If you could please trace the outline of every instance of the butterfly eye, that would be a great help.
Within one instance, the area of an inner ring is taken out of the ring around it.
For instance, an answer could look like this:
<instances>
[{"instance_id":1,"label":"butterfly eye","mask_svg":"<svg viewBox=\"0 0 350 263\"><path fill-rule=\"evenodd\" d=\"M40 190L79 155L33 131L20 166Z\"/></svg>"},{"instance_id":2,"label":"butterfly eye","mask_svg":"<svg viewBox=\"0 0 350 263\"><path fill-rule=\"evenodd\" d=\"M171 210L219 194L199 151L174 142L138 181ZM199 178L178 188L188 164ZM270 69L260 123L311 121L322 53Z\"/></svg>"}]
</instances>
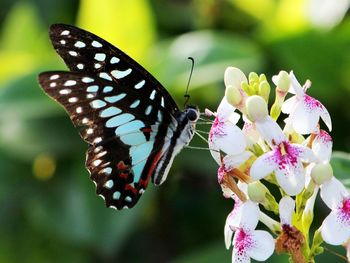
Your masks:
<instances>
[{"instance_id":1,"label":"butterfly eye","mask_svg":"<svg viewBox=\"0 0 350 263\"><path fill-rule=\"evenodd\" d=\"M199 117L198 112L197 110L190 108L187 110L187 114L186 112L188 120L193 122L197 121L198 117Z\"/></svg>"}]
</instances>

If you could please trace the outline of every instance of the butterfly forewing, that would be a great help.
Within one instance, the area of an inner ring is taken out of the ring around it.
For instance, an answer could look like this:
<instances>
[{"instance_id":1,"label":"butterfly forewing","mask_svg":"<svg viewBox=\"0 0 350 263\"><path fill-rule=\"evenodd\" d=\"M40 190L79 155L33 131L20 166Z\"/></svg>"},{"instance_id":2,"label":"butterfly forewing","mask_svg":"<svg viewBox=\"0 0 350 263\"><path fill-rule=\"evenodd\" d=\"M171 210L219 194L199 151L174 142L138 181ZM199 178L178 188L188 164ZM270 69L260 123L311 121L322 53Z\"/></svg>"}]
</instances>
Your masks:
<instances>
[{"instance_id":1,"label":"butterfly forewing","mask_svg":"<svg viewBox=\"0 0 350 263\"><path fill-rule=\"evenodd\" d=\"M177 123L173 116L178 110L176 104L164 88L148 73L139 65L124 53L107 42L96 36L83 30L71 26L61 25L52 25L50 35L55 48L72 72L47 72L40 74L39 81L45 92L63 106L69 114L75 126L81 127L81 135L90 145L87 155L86 165L97 188L97 193L103 196L107 205L118 209L133 207L146 188L153 171L158 161L164 154L164 145L172 137L172 133L176 128Z\"/></svg>"}]
</instances>

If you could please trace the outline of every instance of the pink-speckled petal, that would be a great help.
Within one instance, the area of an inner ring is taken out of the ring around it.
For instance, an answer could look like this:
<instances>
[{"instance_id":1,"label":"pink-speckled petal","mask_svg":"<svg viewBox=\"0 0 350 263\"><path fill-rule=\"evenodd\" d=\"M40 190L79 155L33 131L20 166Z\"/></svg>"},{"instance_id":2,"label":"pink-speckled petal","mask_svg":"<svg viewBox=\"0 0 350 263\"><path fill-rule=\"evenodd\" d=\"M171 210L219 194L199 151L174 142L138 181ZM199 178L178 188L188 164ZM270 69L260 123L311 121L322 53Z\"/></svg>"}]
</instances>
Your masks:
<instances>
[{"instance_id":1,"label":"pink-speckled petal","mask_svg":"<svg viewBox=\"0 0 350 263\"><path fill-rule=\"evenodd\" d=\"M211 137L212 139L213 144L218 148L227 154L238 154L244 151L246 147L246 141L243 133L240 128L228 122L225 122L222 126L222 134L215 135L215 134Z\"/></svg>"},{"instance_id":2,"label":"pink-speckled petal","mask_svg":"<svg viewBox=\"0 0 350 263\"><path fill-rule=\"evenodd\" d=\"M282 198L279 203L279 208L280 218L282 225L284 225L286 224L291 226L292 224L292 217L295 207L295 202L291 197L287 196L286 196Z\"/></svg>"},{"instance_id":3,"label":"pink-speckled petal","mask_svg":"<svg viewBox=\"0 0 350 263\"><path fill-rule=\"evenodd\" d=\"M350 225L347 223L345 223L340 220L340 216L338 211L332 211L325 219L323 222L321 227L321 231L322 237L326 243L333 245L340 245L346 242L350 237Z\"/></svg>"},{"instance_id":4,"label":"pink-speckled petal","mask_svg":"<svg viewBox=\"0 0 350 263\"><path fill-rule=\"evenodd\" d=\"M264 261L268 259L273 253L274 252L275 244L273 237L267 231L258 230L254 231L253 231L252 235L253 245L247 249L247 254L252 258L258 261Z\"/></svg>"},{"instance_id":5,"label":"pink-speckled petal","mask_svg":"<svg viewBox=\"0 0 350 263\"><path fill-rule=\"evenodd\" d=\"M260 121L255 122L256 127L262 138L264 138L269 145L273 148L274 144L278 144L286 139L285 138L285 137L282 130L278 124L269 116L266 117L266 118Z\"/></svg>"},{"instance_id":6,"label":"pink-speckled petal","mask_svg":"<svg viewBox=\"0 0 350 263\"><path fill-rule=\"evenodd\" d=\"M279 167L276 171L276 178L279 184L288 195L293 196L297 195L298 194L303 190L305 183L305 170L301 162L298 162L294 164L287 163L283 168Z\"/></svg>"},{"instance_id":7,"label":"pink-speckled petal","mask_svg":"<svg viewBox=\"0 0 350 263\"><path fill-rule=\"evenodd\" d=\"M233 234L235 229L235 225L239 225L235 222L237 219L237 211L233 210L228 216L225 224L224 231L225 245L227 249L229 249L232 243Z\"/></svg>"},{"instance_id":8,"label":"pink-speckled petal","mask_svg":"<svg viewBox=\"0 0 350 263\"><path fill-rule=\"evenodd\" d=\"M294 112L292 113L291 118L293 128L297 133L304 134L309 134L315 132L317 129L317 125L319 121L319 114L318 110L311 109L306 106L306 104L305 104L300 101L295 108Z\"/></svg>"},{"instance_id":9,"label":"pink-speckled petal","mask_svg":"<svg viewBox=\"0 0 350 263\"><path fill-rule=\"evenodd\" d=\"M316 160L316 158L314 152L310 149L306 147L299 144L291 144L294 149L298 152L298 158L305 162L312 162Z\"/></svg>"},{"instance_id":10,"label":"pink-speckled petal","mask_svg":"<svg viewBox=\"0 0 350 263\"><path fill-rule=\"evenodd\" d=\"M290 98L283 102L282 107L282 109L281 109L283 113L290 114L294 109L296 105L297 101L297 100L296 96L294 96Z\"/></svg>"},{"instance_id":11,"label":"pink-speckled petal","mask_svg":"<svg viewBox=\"0 0 350 263\"><path fill-rule=\"evenodd\" d=\"M315 138L312 144L312 149L316 156L319 162L329 162L331 157L333 144L331 136L325 131L324 130L320 130L320 131Z\"/></svg>"},{"instance_id":12,"label":"pink-speckled petal","mask_svg":"<svg viewBox=\"0 0 350 263\"><path fill-rule=\"evenodd\" d=\"M249 256L244 249L239 249L236 247L234 247L232 255L232 263L250 263L251 261L250 257Z\"/></svg>"},{"instance_id":13,"label":"pink-speckled petal","mask_svg":"<svg viewBox=\"0 0 350 263\"><path fill-rule=\"evenodd\" d=\"M320 186L320 195L325 204L331 209L334 210L341 206L343 200L348 197L350 196L350 194L342 183L334 177L331 180L327 181Z\"/></svg>"},{"instance_id":14,"label":"pink-speckled petal","mask_svg":"<svg viewBox=\"0 0 350 263\"><path fill-rule=\"evenodd\" d=\"M270 174L275 170L277 169L278 165L273 157L274 153L271 151L264 154L257 158L251 167L250 171L250 175L253 180L259 180L265 177Z\"/></svg>"}]
</instances>

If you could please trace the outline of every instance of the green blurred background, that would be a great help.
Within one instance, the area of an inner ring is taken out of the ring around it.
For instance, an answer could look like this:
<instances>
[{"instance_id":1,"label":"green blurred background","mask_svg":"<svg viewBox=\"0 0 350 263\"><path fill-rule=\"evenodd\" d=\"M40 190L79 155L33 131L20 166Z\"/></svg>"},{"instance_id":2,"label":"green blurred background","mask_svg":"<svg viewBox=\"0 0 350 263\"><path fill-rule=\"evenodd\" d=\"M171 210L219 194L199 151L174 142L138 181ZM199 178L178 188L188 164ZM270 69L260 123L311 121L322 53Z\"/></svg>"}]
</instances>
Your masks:
<instances>
[{"instance_id":1,"label":"green blurred background","mask_svg":"<svg viewBox=\"0 0 350 263\"><path fill-rule=\"evenodd\" d=\"M224 93L223 74L226 66L237 66L247 73L253 71L266 73L269 79L280 70L293 70L302 83L308 78L314 83L309 92L324 103L333 118L334 150L350 152L349 120L350 76L350 18L346 13L349 1L296 0L159 0L123 0L103 0L62 1L32 0L23 1L1 0L0 6L0 262L161 262L184 263L231 262L231 252L224 248L223 231L226 216L231 211L233 203L223 198L215 176L217 167L207 151L184 150L176 159L166 183L157 189L151 185L136 207L130 210L118 212L105 208L103 200L95 195L95 189L84 166L86 145L80 138L63 109L43 94L37 83L38 72L49 70L66 69L62 61L54 51L48 37L48 26L53 23L65 23L77 25L97 34L119 47L143 65L166 87L180 105L184 102L184 94L190 67L187 56L195 57L196 64L190 89L191 103L215 110ZM338 153L333 160L335 172L349 186L350 165L346 154ZM317 262L344 262L327 251ZM323 206L318 205L318 226L328 211ZM267 262L289 262L285 256L275 256ZM191 146L205 146L201 140L193 139ZM345 250L340 247L331 249L345 254ZM324 7L324 2L334 3Z\"/></svg>"}]
</instances>

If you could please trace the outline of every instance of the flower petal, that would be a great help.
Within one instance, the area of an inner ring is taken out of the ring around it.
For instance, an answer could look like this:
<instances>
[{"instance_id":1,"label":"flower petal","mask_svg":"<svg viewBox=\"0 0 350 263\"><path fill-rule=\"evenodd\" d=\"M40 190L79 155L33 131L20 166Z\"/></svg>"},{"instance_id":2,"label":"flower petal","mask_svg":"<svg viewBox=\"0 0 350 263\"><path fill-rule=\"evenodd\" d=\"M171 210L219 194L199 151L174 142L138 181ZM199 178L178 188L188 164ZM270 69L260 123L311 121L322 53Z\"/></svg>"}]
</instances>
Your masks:
<instances>
[{"instance_id":1,"label":"flower petal","mask_svg":"<svg viewBox=\"0 0 350 263\"><path fill-rule=\"evenodd\" d=\"M308 134L313 133L317 129L317 125L319 121L320 116L317 110L315 110L308 108L301 100L296 106L294 112L293 111L290 117L291 117L293 128L297 133L304 134Z\"/></svg>"},{"instance_id":2,"label":"flower petal","mask_svg":"<svg viewBox=\"0 0 350 263\"><path fill-rule=\"evenodd\" d=\"M316 156L318 160L318 162L329 162L331 157L333 144L331 136L325 131L321 129L315 138L312 144L312 149Z\"/></svg>"},{"instance_id":3,"label":"flower petal","mask_svg":"<svg viewBox=\"0 0 350 263\"><path fill-rule=\"evenodd\" d=\"M302 87L296 78L292 70L289 74L291 82L291 88L289 90L290 93L295 94L296 94L298 98L302 98L304 95L305 94Z\"/></svg>"},{"instance_id":4,"label":"flower petal","mask_svg":"<svg viewBox=\"0 0 350 263\"><path fill-rule=\"evenodd\" d=\"M292 217L295 207L295 202L291 197L287 196L286 196L282 198L281 199L279 203L279 209L280 217L282 225L287 225L291 226L292 224Z\"/></svg>"},{"instance_id":5,"label":"flower petal","mask_svg":"<svg viewBox=\"0 0 350 263\"><path fill-rule=\"evenodd\" d=\"M305 171L303 166L301 162L299 162L293 165L291 164L286 164L283 168L279 167L276 171L276 178L279 184L288 195L293 196L294 196L300 193L304 187L305 183Z\"/></svg>"},{"instance_id":6,"label":"flower petal","mask_svg":"<svg viewBox=\"0 0 350 263\"><path fill-rule=\"evenodd\" d=\"M226 171L229 171L235 168L237 168L249 159L253 154L249 151L245 151L241 153L236 155L226 155L223 160L223 162Z\"/></svg>"},{"instance_id":7,"label":"flower petal","mask_svg":"<svg viewBox=\"0 0 350 263\"><path fill-rule=\"evenodd\" d=\"M249 263L251 262L250 258L246 252L247 251L239 249L235 247L234 247L232 255L232 263Z\"/></svg>"},{"instance_id":8,"label":"flower petal","mask_svg":"<svg viewBox=\"0 0 350 263\"><path fill-rule=\"evenodd\" d=\"M341 206L343 201L345 198L350 196L350 194L342 183L334 177L332 177L332 179L324 183L319 187L321 188L320 195L325 204L331 209L334 210Z\"/></svg>"},{"instance_id":9,"label":"flower petal","mask_svg":"<svg viewBox=\"0 0 350 263\"><path fill-rule=\"evenodd\" d=\"M336 211L332 211L325 219L322 224L321 229L321 233L323 238L326 243L333 245L340 245L344 243L349 239L350 235L350 226L344 224L340 221Z\"/></svg>"},{"instance_id":10,"label":"flower petal","mask_svg":"<svg viewBox=\"0 0 350 263\"><path fill-rule=\"evenodd\" d=\"M257 203L251 202L253 201L247 200L249 201L244 202L240 211L241 214L240 227L246 230L254 230L256 227L258 223L259 219L259 213L260 211Z\"/></svg>"},{"instance_id":11,"label":"flower petal","mask_svg":"<svg viewBox=\"0 0 350 263\"><path fill-rule=\"evenodd\" d=\"M251 167L250 171L250 175L253 180L259 180L265 177L271 173L276 169L278 165L274 160L272 151L271 151L262 155L256 159Z\"/></svg>"},{"instance_id":12,"label":"flower petal","mask_svg":"<svg viewBox=\"0 0 350 263\"><path fill-rule=\"evenodd\" d=\"M259 261L264 261L268 259L273 253L275 247L275 243L273 237L267 231L257 230L252 232L252 240L254 241L254 245L251 247L247 249L247 254L252 258Z\"/></svg>"},{"instance_id":13,"label":"flower petal","mask_svg":"<svg viewBox=\"0 0 350 263\"><path fill-rule=\"evenodd\" d=\"M235 112L235 110L236 108L231 105L227 100L225 96L221 101L218 107L217 112L217 116L223 121L230 119L230 121L235 122L232 124L236 124L238 121L240 117L240 115Z\"/></svg>"},{"instance_id":14,"label":"flower petal","mask_svg":"<svg viewBox=\"0 0 350 263\"><path fill-rule=\"evenodd\" d=\"M320 108L320 114L321 118L324 122L328 128L330 132L332 129L332 124L330 115L326 108L322 105L324 107Z\"/></svg>"},{"instance_id":15,"label":"flower petal","mask_svg":"<svg viewBox=\"0 0 350 263\"><path fill-rule=\"evenodd\" d=\"M221 165L221 156L219 150L219 148L213 143L212 138L209 138L208 143L208 147L209 145L210 152L213 158L218 164L219 165Z\"/></svg>"},{"instance_id":16,"label":"flower petal","mask_svg":"<svg viewBox=\"0 0 350 263\"><path fill-rule=\"evenodd\" d=\"M267 117L260 121L255 122L257 130L258 130L260 134L269 144L273 148L274 144L278 144L286 139L285 138L285 137L282 130L276 122L269 116L267 116Z\"/></svg>"},{"instance_id":17,"label":"flower petal","mask_svg":"<svg viewBox=\"0 0 350 263\"><path fill-rule=\"evenodd\" d=\"M312 162L316 160L316 158L313 151L309 148L299 144L291 144L294 149L294 151L298 152L299 157L302 161L307 162Z\"/></svg>"},{"instance_id":18,"label":"flower petal","mask_svg":"<svg viewBox=\"0 0 350 263\"><path fill-rule=\"evenodd\" d=\"M281 109L283 113L290 114L294 109L296 105L297 101L297 100L296 96L294 96L284 101L282 105L282 109Z\"/></svg>"},{"instance_id":19,"label":"flower petal","mask_svg":"<svg viewBox=\"0 0 350 263\"><path fill-rule=\"evenodd\" d=\"M244 151L246 147L246 143L244 135L240 128L239 128L235 125L229 122L225 122L221 128L222 128L222 133L224 134L219 134L217 135L213 134L212 139L213 144L218 148L227 154L238 154Z\"/></svg>"}]
</instances>

